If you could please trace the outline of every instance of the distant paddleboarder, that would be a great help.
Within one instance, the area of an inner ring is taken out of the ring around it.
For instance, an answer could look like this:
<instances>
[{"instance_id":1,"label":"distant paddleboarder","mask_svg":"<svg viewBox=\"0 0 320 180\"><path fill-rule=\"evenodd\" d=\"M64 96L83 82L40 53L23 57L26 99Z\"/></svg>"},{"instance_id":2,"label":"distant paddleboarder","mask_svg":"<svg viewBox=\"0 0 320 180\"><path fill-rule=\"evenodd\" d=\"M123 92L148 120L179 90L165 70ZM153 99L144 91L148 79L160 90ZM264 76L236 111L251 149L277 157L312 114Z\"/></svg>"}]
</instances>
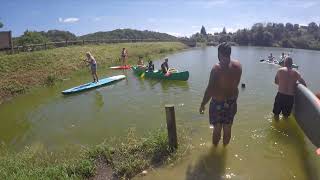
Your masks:
<instances>
[{"instance_id":1,"label":"distant paddleboarder","mask_svg":"<svg viewBox=\"0 0 320 180\"><path fill-rule=\"evenodd\" d=\"M234 117L237 111L237 100L239 92L238 87L241 77L242 72L242 68L240 62L235 60L231 60L231 46L227 43L221 43L218 48L218 55L219 63L214 65L211 71L209 81L199 110L200 114L204 114L205 106L211 99L209 110L209 121L212 126L213 124L213 131L212 142L216 147L219 143L221 136L221 132L223 128L223 144L226 145L229 143L231 136L231 128L233 123Z\"/></svg>"},{"instance_id":2,"label":"distant paddleboarder","mask_svg":"<svg viewBox=\"0 0 320 180\"><path fill-rule=\"evenodd\" d=\"M93 78L93 82L98 82L97 70L97 63L95 59L90 52L87 52L86 55L87 59L83 60L88 63L88 67L89 65L90 67Z\"/></svg>"}]
</instances>

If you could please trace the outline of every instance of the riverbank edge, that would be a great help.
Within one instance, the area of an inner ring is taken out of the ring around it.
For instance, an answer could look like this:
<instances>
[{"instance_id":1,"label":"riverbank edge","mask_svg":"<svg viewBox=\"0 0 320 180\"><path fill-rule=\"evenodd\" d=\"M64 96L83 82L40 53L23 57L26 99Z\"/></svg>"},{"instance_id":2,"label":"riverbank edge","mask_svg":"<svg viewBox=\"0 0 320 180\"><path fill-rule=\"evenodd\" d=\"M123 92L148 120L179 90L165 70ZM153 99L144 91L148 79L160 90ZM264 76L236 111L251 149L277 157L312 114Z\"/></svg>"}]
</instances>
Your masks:
<instances>
[{"instance_id":1,"label":"riverbank edge","mask_svg":"<svg viewBox=\"0 0 320 180\"><path fill-rule=\"evenodd\" d=\"M98 145L90 147L82 147L79 151L78 157L70 158L60 158L65 156L66 152L49 152L39 146L31 147L27 147L22 151L17 153L11 152L3 145L0 148L0 178L3 179L96 179L108 177L114 179L130 179L138 175L143 176L151 169L168 165L172 165L186 155L192 147L190 144L190 140L187 135L188 130L182 128L178 130L179 148L175 150L171 150L168 145L167 133L165 128L160 128L147 134L143 137L136 137L134 129L129 129L126 137L121 139L109 139Z\"/></svg>"},{"instance_id":2,"label":"riverbank edge","mask_svg":"<svg viewBox=\"0 0 320 180\"><path fill-rule=\"evenodd\" d=\"M174 53L190 48L184 44L179 42L149 42L147 43L130 43L108 44L97 45L77 46L65 47L43 51L39 51L9 55L0 56L0 75L6 78L0 82L0 105L5 102L10 100L15 97L30 92L31 90L47 86L51 86L58 82L68 77L72 77L76 74L87 69L86 65L78 59L85 59L84 52L91 51L98 61L98 74L101 69L104 72L112 71L106 67L116 65L120 65L120 61L118 61L122 47L126 47L129 52L128 64L135 64L139 56L142 56L146 61L161 58ZM53 68L49 68L51 64ZM92 76L89 73L88 76ZM56 62L57 59L60 60Z\"/></svg>"}]
</instances>

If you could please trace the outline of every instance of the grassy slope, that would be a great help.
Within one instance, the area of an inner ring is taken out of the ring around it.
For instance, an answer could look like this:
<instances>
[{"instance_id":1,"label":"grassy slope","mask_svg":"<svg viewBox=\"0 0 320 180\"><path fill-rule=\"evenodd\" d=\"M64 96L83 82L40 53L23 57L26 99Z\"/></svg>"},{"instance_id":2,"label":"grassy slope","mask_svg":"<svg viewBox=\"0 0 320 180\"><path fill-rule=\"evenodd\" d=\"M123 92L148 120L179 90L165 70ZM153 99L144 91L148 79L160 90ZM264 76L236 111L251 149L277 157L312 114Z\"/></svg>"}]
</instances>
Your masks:
<instances>
[{"instance_id":1,"label":"grassy slope","mask_svg":"<svg viewBox=\"0 0 320 180\"><path fill-rule=\"evenodd\" d=\"M115 176L125 179L130 178L140 173L144 170L148 168L170 163L179 159L186 153L190 145L186 146L191 141L187 138L185 130L179 132L179 140L180 144L178 150L173 152L169 149L167 135L165 129L160 129L147 135L146 138L136 138L134 131L129 131L127 138L120 140L107 141L94 147L82 148L77 156L72 158L63 158L67 152L53 153L49 153L42 146L28 147L23 151L18 153L8 152L5 147L0 147L0 179L72 179L85 179L94 176L96 172L96 161L99 159L104 159L111 168Z\"/></svg>"},{"instance_id":2,"label":"grassy slope","mask_svg":"<svg viewBox=\"0 0 320 180\"><path fill-rule=\"evenodd\" d=\"M85 52L90 51L98 61L98 68L104 68L109 65L119 64L119 58L121 50L124 47L128 49L129 57L129 63L135 63L139 56L143 56L146 60L157 58L176 51L186 48L184 44L176 42L155 42L153 43L132 43L110 44L95 45L75 46L66 47L34 52L11 55L0 55L0 76L2 77L0 80L0 104L5 99L25 92L34 86L49 85L71 73L86 68L85 63L81 60L85 58Z\"/></svg>"}]
</instances>

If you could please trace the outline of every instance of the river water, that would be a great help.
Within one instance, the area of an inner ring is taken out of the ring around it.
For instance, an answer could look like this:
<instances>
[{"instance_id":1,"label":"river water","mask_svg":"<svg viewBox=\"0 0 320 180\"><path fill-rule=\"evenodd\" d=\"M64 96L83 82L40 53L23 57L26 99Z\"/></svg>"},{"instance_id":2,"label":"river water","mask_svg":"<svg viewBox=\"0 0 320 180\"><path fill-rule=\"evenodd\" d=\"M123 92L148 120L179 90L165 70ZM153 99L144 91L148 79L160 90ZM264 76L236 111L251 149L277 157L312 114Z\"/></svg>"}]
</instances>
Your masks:
<instances>
[{"instance_id":1,"label":"river water","mask_svg":"<svg viewBox=\"0 0 320 180\"><path fill-rule=\"evenodd\" d=\"M128 79L101 88L70 96L61 96L60 91L92 80L88 72L80 72L52 87L37 89L25 95L20 96L0 106L0 140L16 151L27 145L40 144L52 150L57 150L72 146L100 144L105 138L124 136L129 128L134 128L139 135L143 135L150 130L165 126L164 104L174 104L176 108L176 115L178 128L184 126L192 129L192 139L193 149L181 160L173 166L158 169L150 172L144 179L278 179L320 179L320 159L315 154L315 148L308 140L292 118L278 122L273 121L271 111L277 87L273 83L275 74L278 67L270 64L260 63L260 59L267 57L270 52L279 57L282 52L290 53L311 90L315 92L320 90L319 70L320 64L320 52L307 50L255 47L232 47L232 57L239 60L244 68L241 82L246 84L246 89L240 89L238 104L238 112L235 118L230 145L226 148L219 147L214 149L211 145L211 132L209 128L207 110L205 115L199 115L198 110L207 83L210 71L214 63L218 63L216 47L207 47L192 49L169 56L169 65L182 70L189 70L191 76L187 82L180 82L160 81L138 78L130 71L107 71L107 68L99 69L99 76L107 76L125 74ZM160 61L155 61L156 67L160 67Z\"/></svg>"}]
</instances>

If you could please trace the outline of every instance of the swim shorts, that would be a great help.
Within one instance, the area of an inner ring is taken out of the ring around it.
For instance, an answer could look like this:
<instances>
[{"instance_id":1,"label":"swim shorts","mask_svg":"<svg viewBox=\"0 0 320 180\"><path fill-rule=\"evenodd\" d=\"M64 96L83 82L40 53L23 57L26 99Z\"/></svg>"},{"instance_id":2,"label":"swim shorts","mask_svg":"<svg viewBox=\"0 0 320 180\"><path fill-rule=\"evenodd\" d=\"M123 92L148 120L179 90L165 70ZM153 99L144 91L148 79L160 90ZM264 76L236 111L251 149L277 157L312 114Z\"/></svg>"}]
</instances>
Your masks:
<instances>
[{"instance_id":1,"label":"swim shorts","mask_svg":"<svg viewBox=\"0 0 320 180\"><path fill-rule=\"evenodd\" d=\"M234 117L237 111L237 98L232 98L222 101L217 101L213 99L211 100L209 110L209 123L213 125L218 124L216 123L227 124L232 124L233 122Z\"/></svg>"},{"instance_id":2,"label":"swim shorts","mask_svg":"<svg viewBox=\"0 0 320 180\"><path fill-rule=\"evenodd\" d=\"M273 113L276 115L278 115L282 112L283 115L288 117L291 113L293 107L294 101L294 96L290 95L282 94L283 93L278 92L275 98L274 106L273 109Z\"/></svg>"}]
</instances>

